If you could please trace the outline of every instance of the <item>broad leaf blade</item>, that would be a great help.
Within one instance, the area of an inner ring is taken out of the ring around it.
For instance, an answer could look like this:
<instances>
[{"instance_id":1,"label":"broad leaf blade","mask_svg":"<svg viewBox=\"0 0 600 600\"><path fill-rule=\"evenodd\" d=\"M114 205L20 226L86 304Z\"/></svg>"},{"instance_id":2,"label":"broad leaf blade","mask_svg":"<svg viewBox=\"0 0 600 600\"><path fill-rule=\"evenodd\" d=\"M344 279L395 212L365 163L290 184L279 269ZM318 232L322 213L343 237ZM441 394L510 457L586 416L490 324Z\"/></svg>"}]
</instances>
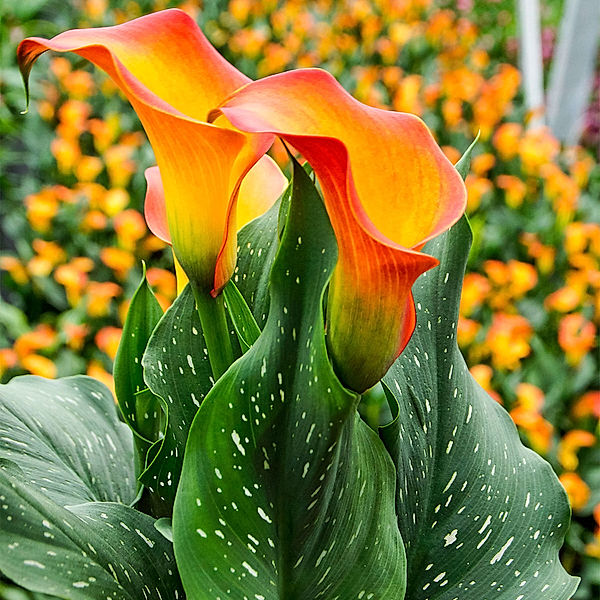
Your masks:
<instances>
[{"instance_id":1,"label":"broad leaf blade","mask_svg":"<svg viewBox=\"0 0 600 600\"><path fill-rule=\"evenodd\" d=\"M471 237L468 222L464 218L447 233L428 245L427 250L440 259L440 266L419 279L413 289L417 312L417 327L409 344L383 380L397 404L395 421L382 430L382 437L396 465L398 480L397 510L399 526L406 544L408 564L408 596L411 600L494 599L568 600L576 588L576 580L564 572L557 555L569 522L569 509L565 494L550 466L537 455L523 446L508 414L481 389L470 375L456 344L456 327L461 285Z\"/></svg>"},{"instance_id":2,"label":"broad leaf blade","mask_svg":"<svg viewBox=\"0 0 600 600\"><path fill-rule=\"evenodd\" d=\"M129 503L135 498L136 490L132 437L128 427L119 421L116 406L109 390L99 382L83 375L56 380L50 380L34 376L15 377L9 384L0 386L0 457L14 461L29 480L60 505L75 504L88 501L113 501Z\"/></svg>"},{"instance_id":3,"label":"broad leaf blade","mask_svg":"<svg viewBox=\"0 0 600 600\"><path fill-rule=\"evenodd\" d=\"M164 504L163 513L170 514L181 470L182 460L189 429L195 414L213 384L209 361L191 287L188 285L165 314L154 331L142 360L145 382L152 392L160 398L166 418L164 438L156 442L149 450L148 468L140 475L140 480Z\"/></svg>"},{"instance_id":4,"label":"broad leaf blade","mask_svg":"<svg viewBox=\"0 0 600 600\"><path fill-rule=\"evenodd\" d=\"M88 503L66 508L58 505L26 481L14 463L5 460L0 467L0 548L0 570L15 582L31 591L47 593L68 600L89 600L108 599L123 600L183 598L171 545L154 527L154 519L129 507L114 503Z\"/></svg>"},{"instance_id":5,"label":"broad leaf blade","mask_svg":"<svg viewBox=\"0 0 600 600\"><path fill-rule=\"evenodd\" d=\"M358 397L342 387L333 372L326 353L323 327L322 298L337 257L335 239L322 204L311 182L298 164L294 167L294 198L270 281L271 297L268 319L259 340L219 380L203 402L190 431L173 518L173 531L177 560L189 598L295 599L403 598L405 582L404 551L393 508L394 476L391 462L379 439L357 416Z\"/></svg>"}]
</instances>

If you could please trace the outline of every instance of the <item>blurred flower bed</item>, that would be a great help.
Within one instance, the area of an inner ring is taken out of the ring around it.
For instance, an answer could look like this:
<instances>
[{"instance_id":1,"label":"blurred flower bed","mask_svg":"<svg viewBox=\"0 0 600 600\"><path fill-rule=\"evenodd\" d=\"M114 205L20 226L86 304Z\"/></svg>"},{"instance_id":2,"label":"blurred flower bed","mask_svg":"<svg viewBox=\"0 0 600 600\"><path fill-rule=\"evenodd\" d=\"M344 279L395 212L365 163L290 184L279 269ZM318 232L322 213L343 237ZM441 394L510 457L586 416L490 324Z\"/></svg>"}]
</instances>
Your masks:
<instances>
[{"instance_id":1,"label":"blurred flower bed","mask_svg":"<svg viewBox=\"0 0 600 600\"><path fill-rule=\"evenodd\" d=\"M0 110L2 215L2 304L0 310L0 373L3 382L22 372L54 377L86 372L112 386L111 369L129 299L140 277L142 259L148 266L147 276L165 309L177 294L171 259L162 242L150 234L141 215L145 188L143 171L154 159L133 112L109 80L77 57L47 56L41 59L32 82L32 104L28 115L19 115L25 103L20 76L13 59L17 42L29 35L51 36L69 28L115 24L165 7L178 6L195 16L216 48L250 77L257 78L294 67L322 67L333 73L350 92L367 104L418 114L429 124L450 160L456 161L479 131L480 135L467 181L469 214L475 237L464 286L457 336L475 379L510 412L526 443L552 463L571 499L574 517L563 556L566 568L584 579L575 599L593 599L600 589L600 391L597 329L600 321L600 185L598 109L590 108L581 147L562 148L547 129L529 127L520 92L520 74L516 66L516 24L512 0L312 0L218 0L198 1L22 0L0 8L4 60L12 65L2 73ZM544 58L550 63L561 3L544 2ZM272 150L276 160L285 161L281 146Z\"/></svg>"}]
</instances>

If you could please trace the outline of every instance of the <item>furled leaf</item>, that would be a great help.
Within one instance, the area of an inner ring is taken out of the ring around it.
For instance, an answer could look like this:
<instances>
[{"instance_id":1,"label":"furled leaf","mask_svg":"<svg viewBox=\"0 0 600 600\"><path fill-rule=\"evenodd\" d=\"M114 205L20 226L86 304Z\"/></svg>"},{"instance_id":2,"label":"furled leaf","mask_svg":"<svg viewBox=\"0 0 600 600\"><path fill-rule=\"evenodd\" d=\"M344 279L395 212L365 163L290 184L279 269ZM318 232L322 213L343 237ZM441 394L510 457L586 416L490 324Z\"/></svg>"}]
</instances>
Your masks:
<instances>
[{"instance_id":1,"label":"furled leaf","mask_svg":"<svg viewBox=\"0 0 600 600\"><path fill-rule=\"evenodd\" d=\"M465 179L469 172L471 161L471 156L473 151L477 144L480 137L480 133L478 133L476 137L455 165L456 169L463 179Z\"/></svg>"},{"instance_id":2,"label":"furled leaf","mask_svg":"<svg viewBox=\"0 0 600 600\"><path fill-rule=\"evenodd\" d=\"M173 539L172 532L172 523L170 518L166 517L163 517L155 521L154 525L155 529L169 541L172 543Z\"/></svg>"},{"instance_id":3,"label":"furled leaf","mask_svg":"<svg viewBox=\"0 0 600 600\"><path fill-rule=\"evenodd\" d=\"M128 427L119 421L114 400L109 390L96 380L83 376L52 380L34 376L15 377L9 384L0 386L0 458L9 459L17 464L28 480L61 506L92 501L113 501L130 503L136 495L132 437Z\"/></svg>"},{"instance_id":4,"label":"furled leaf","mask_svg":"<svg viewBox=\"0 0 600 600\"><path fill-rule=\"evenodd\" d=\"M218 381L198 411L191 428L173 516L173 533L177 559L187 595L191 598L339 600L352 598L403 599L405 583L405 555L394 512L394 475L391 461L379 439L357 416L358 396L344 389L332 371L325 349L322 304L324 291L336 261L336 244L325 210L307 175L296 163L294 171L294 198L270 280L271 299L268 319L259 340Z\"/></svg>"},{"instance_id":5,"label":"furled leaf","mask_svg":"<svg viewBox=\"0 0 600 600\"><path fill-rule=\"evenodd\" d=\"M237 334L243 352L247 351L256 340L260 334L260 330L249 307L244 298L234 283L231 280L224 288L223 293L227 306L228 312Z\"/></svg>"},{"instance_id":6,"label":"furled leaf","mask_svg":"<svg viewBox=\"0 0 600 600\"><path fill-rule=\"evenodd\" d=\"M171 545L154 527L154 519L122 504L94 502L73 506L67 509L55 503L41 491L29 483L14 462L2 460L0 466L0 571L20 585L33 592L41 592L69 600L141 600L161 600L183 598Z\"/></svg>"},{"instance_id":7,"label":"furled leaf","mask_svg":"<svg viewBox=\"0 0 600 600\"><path fill-rule=\"evenodd\" d=\"M472 378L456 344L456 329L461 286L471 238L468 222L464 218L447 233L429 244L426 249L441 260L440 266L419 279L413 289L417 310L417 327L409 344L384 379L396 417L393 422L382 430L382 437L396 465L398 523L406 545L408 563L407 598L414 600L485 600L569 600L578 583L564 571L558 559L558 551L569 523L569 508L565 494L550 466L536 454L523 446L509 416Z\"/></svg>"},{"instance_id":8,"label":"furled leaf","mask_svg":"<svg viewBox=\"0 0 600 600\"><path fill-rule=\"evenodd\" d=\"M136 441L140 451L144 456L149 444L158 438L162 413L158 399L149 394L140 394L146 387L143 377L142 357L151 334L162 316L162 310L147 281L144 267L144 275L131 301L114 365L115 390L124 419L140 439Z\"/></svg>"},{"instance_id":9,"label":"furled leaf","mask_svg":"<svg viewBox=\"0 0 600 600\"><path fill-rule=\"evenodd\" d=\"M142 360L146 384L154 394L160 398L166 418L164 437L156 442L149 452L147 469L140 475L140 479L164 505L163 512L169 515L173 503L181 469L183 454L190 425L201 403L212 385L212 377L204 340L192 290L188 285L165 314L154 331Z\"/></svg>"}]
</instances>

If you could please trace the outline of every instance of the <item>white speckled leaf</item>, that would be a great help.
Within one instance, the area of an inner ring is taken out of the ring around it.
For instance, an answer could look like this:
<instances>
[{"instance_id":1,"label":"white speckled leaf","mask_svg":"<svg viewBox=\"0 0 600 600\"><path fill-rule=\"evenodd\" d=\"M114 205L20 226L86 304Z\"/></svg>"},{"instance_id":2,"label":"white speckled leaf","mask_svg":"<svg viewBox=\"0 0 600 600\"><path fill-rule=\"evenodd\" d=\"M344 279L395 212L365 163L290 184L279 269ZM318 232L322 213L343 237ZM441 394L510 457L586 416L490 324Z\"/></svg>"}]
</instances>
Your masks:
<instances>
[{"instance_id":1,"label":"white speckled leaf","mask_svg":"<svg viewBox=\"0 0 600 600\"><path fill-rule=\"evenodd\" d=\"M394 513L394 473L392 463L378 437L356 416L357 396L343 388L332 371L325 349L322 307L323 293L336 260L336 243L324 209L307 175L295 164L294 199L270 280L271 298L268 319L259 339L223 376L207 396L191 427L173 518L173 533L177 560L188 597L196 599L261 600L292 599L298 600L403 599L405 583L405 556Z\"/></svg>"},{"instance_id":2,"label":"white speckled leaf","mask_svg":"<svg viewBox=\"0 0 600 600\"><path fill-rule=\"evenodd\" d=\"M122 504L94 502L63 508L29 483L16 465L10 461L0 460L0 572L30 591L46 593L67 600L162 600L184 598L171 545L154 527L154 519Z\"/></svg>"},{"instance_id":3,"label":"white speckled leaf","mask_svg":"<svg viewBox=\"0 0 600 600\"><path fill-rule=\"evenodd\" d=\"M151 448L148 467L140 476L140 481L165 504L164 514L170 514L181 470L182 460L189 429L193 419L205 396L212 386L212 377L204 340L191 287L188 285L164 315L152 334L142 361L145 381L152 392L161 399L166 418L164 437Z\"/></svg>"},{"instance_id":4,"label":"white speckled leaf","mask_svg":"<svg viewBox=\"0 0 600 600\"><path fill-rule=\"evenodd\" d=\"M242 228L238 234L238 247L237 264L233 278L235 284L250 307L256 321L260 328L264 327L267 318L269 305L269 278L270 268L276 256L278 245L278 216L282 201L278 201L265 213Z\"/></svg>"},{"instance_id":5,"label":"white speckled leaf","mask_svg":"<svg viewBox=\"0 0 600 600\"><path fill-rule=\"evenodd\" d=\"M81 376L52 380L34 376L15 377L9 384L0 386L0 456L16 463L29 481L61 506L91 501L113 501L130 503L136 496L132 435L128 427L119 421L115 402L108 388L92 378Z\"/></svg>"},{"instance_id":6,"label":"white speckled leaf","mask_svg":"<svg viewBox=\"0 0 600 600\"><path fill-rule=\"evenodd\" d=\"M507 413L481 389L470 375L456 343L456 327L462 280L471 240L469 223L464 218L447 233L428 245L426 250L440 259L442 265L420 277L413 289L417 311L417 328L409 344L384 379L397 415L394 421L382 430L382 437L397 467L397 503L398 521L406 546L408 565L407 599L416 600L568 600L577 586L577 580L566 573L559 562L558 552L569 524L569 508L565 494L549 464L521 444L515 427Z\"/></svg>"}]
</instances>

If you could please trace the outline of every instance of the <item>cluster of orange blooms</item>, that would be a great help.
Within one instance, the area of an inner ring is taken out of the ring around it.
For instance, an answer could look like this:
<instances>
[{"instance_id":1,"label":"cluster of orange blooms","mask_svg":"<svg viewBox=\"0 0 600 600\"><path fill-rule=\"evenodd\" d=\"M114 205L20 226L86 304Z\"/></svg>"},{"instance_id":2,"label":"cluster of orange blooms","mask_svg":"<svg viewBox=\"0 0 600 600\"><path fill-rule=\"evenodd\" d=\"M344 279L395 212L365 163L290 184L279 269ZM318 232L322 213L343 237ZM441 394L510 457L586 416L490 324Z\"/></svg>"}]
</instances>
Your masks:
<instances>
[{"instance_id":1,"label":"cluster of orange blooms","mask_svg":"<svg viewBox=\"0 0 600 600\"><path fill-rule=\"evenodd\" d=\"M539 346L542 328L548 351L575 373L598 347L597 327L600 322L600 225L579 221L580 201L596 163L582 148L563 149L548 129L516 121L513 108L519 101L520 73L512 64L494 64L474 22L453 10L436 8L434 0L287 0L230 0L222 14L206 20L199 0L176 3L200 21L210 40L249 76L260 77L294 67L324 67L336 76L359 99L367 104L420 115L429 123L448 157L455 163L474 135L481 134L467 179L468 205L476 240L485 236L486 212L494 205L520 218L521 228L526 228L528 215L543 208L552 216L551 239L538 231L521 231L518 237L519 253L509 258L487 258L476 262L465 277L457 337L478 383L500 402L505 403L521 432L535 450L553 460L575 511L590 510L590 487L578 471L580 449L598 445L597 429L600 416L600 391L588 388L579 397L563 399L571 429L561 436L561 426L544 417L546 391L522 378L523 366ZM5 255L0 264L18 285L36 284L40 278L51 278L63 288L69 306L80 319L38 324L15 340L12 348L0 350L0 373L13 368L50 377L58 375L51 358L60 344L78 352L91 343L108 358L114 358L137 264L161 250L164 244L149 234L138 209L140 198L130 198L131 177L140 169L137 153L144 140L140 132L124 133L119 110L96 116L91 105L100 85L103 95L117 95L110 81L73 68L69 58L52 57L49 76L36 108L57 133L50 149L65 184L45 188L25 199L27 218L36 235L29 260ZM91 236L98 232L114 232L113 243L100 249L97 261L85 255L73 255L52 239L54 218L68 205L80 207L81 220L77 227ZM81 26L118 23L140 15L143 9L133 0L111 11L106 0L81 0ZM177 294L172 272L151 266L146 274L164 308ZM87 364L87 373L111 384L108 363L92 357ZM600 503L592 512L598 526L586 552L600 558ZM546 318L536 323L522 306L536 301ZM513 374L512 397L497 385L497 379ZM154 11L174 4L166 0L154 1ZM110 275L95 279L102 266ZM81 140L91 140L86 154ZM556 285L558 264L562 280Z\"/></svg>"},{"instance_id":2,"label":"cluster of orange blooms","mask_svg":"<svg viewBox=\"0 0 600 600\"><path fill-rule=\"evenodd\" d=\"M54 127L55 135L50 146L59 173L64 179L76 181L73 185L50 185L24 198L26 217L35 236L31 243L31 256L26 259L10 255L0 256L0 268L8 272L15 283L23 287L30 285L39 292L40 281L51 277L64 291L70 318L60 321L60 326L42 323L19 336L12 347L0 350L0 373L11 368L47 377L60 375L52 358L60 346L78 353L91 343L112 361L115 357L128 304L124 286L134 275L134 267L166 246L163 242L149 233L141 212L132 208L128 187L132 177L139 167L134 158L136 150L146 142L141 132L122 132L119 113L110 113L102 118L92 118L93 109L90 100L97 92L97 85L89 72L72 68L72 64L66 57L56 56L50 59L50 78L43 84L44 98L36 104L42 118ZM77 212L75 229L93 239L94 234L104 233L112 242L100 248L97 256L69 254L68 245L62 246L53 239L56 234L56 218L69 207ZM168 270L151 266L146 274L164 310L170 305L176 293L175 276ZM87 373L114 387L106 361L92 357L87 364ZM116 94L107 78L102 85L104 93ZM83 149L86 136L91 138L91 153L86 154ZM102 266L108 268L108 276L97 279ZM116 313L116 324L103 325Z\"/></svg>"}]
</instances>

